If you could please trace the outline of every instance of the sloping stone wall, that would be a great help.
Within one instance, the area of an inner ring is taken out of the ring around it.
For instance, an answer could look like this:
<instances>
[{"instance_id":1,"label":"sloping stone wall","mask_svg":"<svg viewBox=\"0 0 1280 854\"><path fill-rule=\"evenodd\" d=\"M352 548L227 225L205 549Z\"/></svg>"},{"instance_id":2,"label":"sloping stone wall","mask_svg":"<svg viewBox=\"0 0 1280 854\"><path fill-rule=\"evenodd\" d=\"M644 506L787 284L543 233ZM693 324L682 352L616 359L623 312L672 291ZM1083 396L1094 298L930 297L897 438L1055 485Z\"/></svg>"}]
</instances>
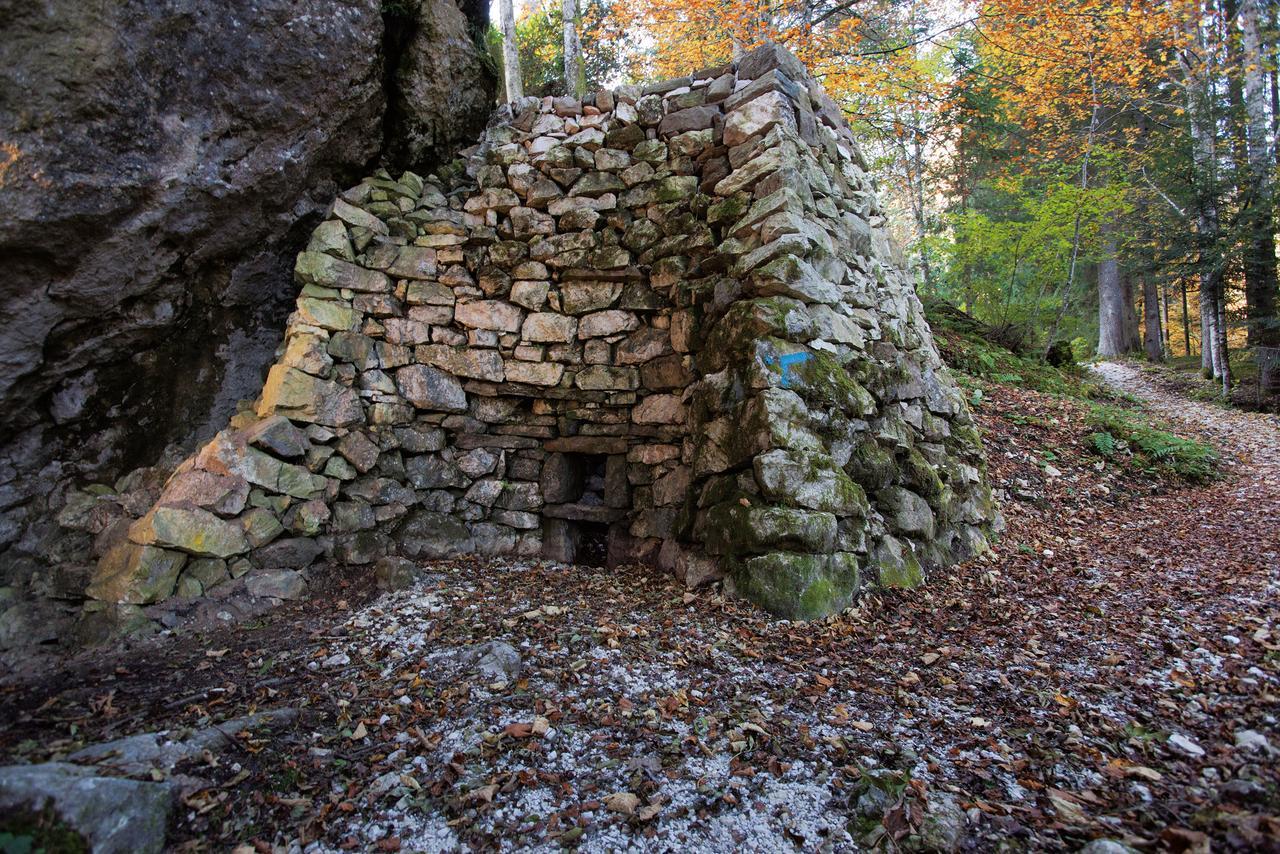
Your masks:
<instances>
[{"instance_id":1,"label":"sloping stone wall","mask_svg":"<svg viewBox=\"0 0 1280 854\"><path fill-rule=\"evenodd\" d=\"M727 66L640 89L627 87L586 99L527 99L499 110L463 168L430 177L380 174L341 194L295 266L301 293L260 399L174 474L157 502L101 561L89 594L103 601L143 605L173 595L198 596L238 576L287 585L322 552L351 565L479 552L572 560L579 535L607 529L608 560L654 562L693 585L719 579L777 614L810 618L844 608L862 583L915 585L925 570L981 549L995 512L984 476L978 432L941 363L911 285L892 265L881 212L861 154L837 108L787 51L768 45Z\"/></svg>"}]
</instances>

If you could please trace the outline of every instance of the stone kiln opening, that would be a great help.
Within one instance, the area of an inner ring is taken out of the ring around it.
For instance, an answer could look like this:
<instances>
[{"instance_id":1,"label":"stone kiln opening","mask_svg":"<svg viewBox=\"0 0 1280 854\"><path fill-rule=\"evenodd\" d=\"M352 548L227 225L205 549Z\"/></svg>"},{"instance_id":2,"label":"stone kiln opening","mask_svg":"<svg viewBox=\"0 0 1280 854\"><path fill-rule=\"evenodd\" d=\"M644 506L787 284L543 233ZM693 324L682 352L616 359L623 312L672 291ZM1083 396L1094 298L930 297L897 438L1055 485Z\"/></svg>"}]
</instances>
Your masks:
<instances>
[{"instance_id":1,"label":"stone kiln opening","mask_svg":"<svg viewBox=\"0 0 1280 854\"><path fill-rule=\"evenodd\" d=\"M543 501L542 554L550 560L598 567L621 563L626 552L625 521L630 504L625 454L551 453L544 464L542 478Z\"/></svg>"},{"instance_id":2,"label":"stone kiln opening","mask_svg":"<svg viewBox=\"0 0 1280 854\"><path fill-rule=\"evenodd\" d=\"M90 592L109 607L137 607L182 591L195 596L238 578L297 572L319 555L356 565L477 553L570 561L658 565L692 586L717 580L777 613L807 619L844 608L862 583L916 584L927 569L981 549L996 514L985 482L979 439L963 400L941 364L911 284L893 267L883 220L864 161L838 109L787 51L768 45L730 65L648 87L626 87L587 98L529 98L501 108L459 167L437 176L379 174L342 194L295 266L302 293L259 401L177 471L158 502L102 561Z\"/></svg>"}]
</instances>

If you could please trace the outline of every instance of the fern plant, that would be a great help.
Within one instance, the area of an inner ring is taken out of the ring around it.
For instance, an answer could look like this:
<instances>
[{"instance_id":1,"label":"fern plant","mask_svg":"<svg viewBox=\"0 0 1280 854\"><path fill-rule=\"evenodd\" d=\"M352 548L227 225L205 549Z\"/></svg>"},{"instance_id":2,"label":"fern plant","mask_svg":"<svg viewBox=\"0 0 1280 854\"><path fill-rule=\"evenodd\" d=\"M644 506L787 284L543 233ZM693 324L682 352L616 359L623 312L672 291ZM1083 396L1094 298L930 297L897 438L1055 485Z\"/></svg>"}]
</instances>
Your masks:
<instances>
[{"instance_id":1,"label":"fern plant","mask_svg":"<svg viewBox=\"0 0 1280 854\"><path fill-rule=\"evenodd\" d=\"M1116 453L1116 444L1115 439L1109 432L1103 431L1091 433L1087 440L1088 444L1092 450L1104 457L1110 458Z\"/></svg>"},{"instance_id":2,"label":"fern plant","mask_svg":"<svg viewBox=\"0 0 1280 854\"><path fill-rule=\"evenodd\" d=\"M1140 421L1142 414L1107 406L1096 406L1091 409L1088 423L1095 431L1086 438L1086 445L1093 451L1106 458L1113 458L1123 444L1133 451L1133 459L1143 470L1172 475L1193 483L1207 482L1217 476L1219 460L1218 454L1212 446L1159 429Z\"/></svg>"}]
</instances>

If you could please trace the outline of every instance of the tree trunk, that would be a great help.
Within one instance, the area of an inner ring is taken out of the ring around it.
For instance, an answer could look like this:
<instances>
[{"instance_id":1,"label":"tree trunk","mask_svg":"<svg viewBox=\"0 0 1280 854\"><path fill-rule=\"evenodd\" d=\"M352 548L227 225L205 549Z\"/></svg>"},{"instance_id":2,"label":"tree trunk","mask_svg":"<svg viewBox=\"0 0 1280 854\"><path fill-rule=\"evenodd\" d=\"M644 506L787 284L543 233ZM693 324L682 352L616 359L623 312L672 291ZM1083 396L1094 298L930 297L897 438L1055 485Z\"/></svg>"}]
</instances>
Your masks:
<instances>
[{"instance_id":1,"label":"tree trunk","mask_svg":"<svg viewBox=\"0 0 1280 854\"><path fill-rule=\"evenodd\" d=\"M1272 36L1270 72L1272 132L1272 139L1280 142L1280 4L1276 4L1271 29Z\"/></svg>"},{"instance_id":2,"label":"tree trunk","mask_svg":"<svg viewBox=\"0 0 1280 854\"><path fill-rule=\"evenodd\" d=\"M1164 347L1162 331L1160 294L1155 275L1152 271L1146 271L1142 277L1144 326L1143 339L1144 350L1149 361L1160 362L1164 360Z\"/></svg>"},{"instance_id":3,"label":"tree trunk","mask_svg":"<svg viewBox=\"0 0 1280 854\"><path fill-rule=\"evenodd\" d=\"M1189 358L1192 354L1191 348L1189 314L1189 302L1186 282L1185 278L1181 278L1180 283L1182 314L1182 323L1184 335L1184 355Z\"/></svg>"},{"instance_id":4,"label":"tree trunk","mask_svg":"<svg viewBox=\"0 0 1280 854\"><path fill-rule=\"evenodd\" d=\"M1222 381L1222 392L1225 398L1230 396L1232 379L1229 357L1228 327L1226 313L1225 282L1223 277L1219 276L1214 293L1216 310L1216 332L1218 337L1216 343L1216 357L1219 364L1219 375Z\"/></svg>"},{"instance_id":5,"label":"tree trunk","mask_svg":"<svg viewBox=\"0 0 1280 854\"><path fill-rule=\"evenodd\" d=\"M929 261L926 242L928 221L925 206L926 202L924 180L925 161L921 139L922 130L915 128L909 180L912 186L912 204L917 232L917 243L921 273L921 283L926 293L932 293L933 289L932 273ZM916 119L920 119L916 111Z\"/></svg>"},{"instance_id":6,"label":"tree trunk","mask_svg":"<svg viewBox=\"0 0 1280 854\"><path fill-rule=\"evenodd\" d=\"M585 76L582 61L578 30L579 24L577 0L562 0L563 40L564 73L566 88L570 94L580 98L585 92Z\"/></svg>"},{"instance_id":7,"label":"tree trunk","mask_svg":"<svg viewBox=\"0 0 1280 854\"><path fill-rule=\"evenodd\" d=\"M502 51L506 97L507 102L513 102L523 97L522 81L513 5L513 0L499 0L500 24L502 40Z\"/></svg>"},{"instance_id":8,"label":"tree trunk","mask_svg":"<svg viewBox=\"0 0 1280 854\"><path fill-rule=\"evenodd\" d=\"M1163 338L1163 352L1167 358L1171 358L1173 354L1172 341L1170 299L1171 295L1167 279L1165 279L1161 287L1161 302Z\"/></svg>"},{"instance_id":9,"label":"tree trunk","mask_svg":"<svg viewBox=\"0 0 1280 854\"><path fill-rule=\"evenodd\" d=\"M1130 352L1124 281L1117 256L1116 226L1114 222L1108 221L1102 225L1102 259L1098 263L1097 275L1099 306L1099 337L1097 352L1099 356L1114 357Z\"/></svg>"},{"instance_id":10,"label":"tree trunk","mask_svg":"<svg viewBox=\"0 0 1280 854\"><path fill-rule=\"evenodd\" d=\"M1083 197L1076 205L1074 218L1072 246L1066 281L1062 294L1062 298L1050 331L1045 340L1044 356L1048 355L1049 350L1055 342L1063 319L1070 305L1079 257L1083 204ZM1099 128L1100 108L1097 97L1096 84L1091 79L1091 87L1094 94L1094 98L1081 168L1080 187L1082 194L1089 188L1090 168L1093 141Z\"/></svg>"},{"instance_id":11,"label":"tree trunk","mask_svg":"<svg viewBox=\"0 0 1280 854\"><path fill-rule=\"evenodd\" d=\"M1244 0L1241 9L1244 98L1247 117L1247 142L1249 190L1245 220L1247 234L1244 255L1247 312L1249 323L1249 342L1256 346L1280 346L1280 328L1277 324L1277 268L1275 252L1275 229L1272 149L1268 135L1268 86L1262 32L1261 0ZM1266 389L1280 387L1280 373L1268 370L1261 380Z\"/></svg>"},{"instance_id":12,"label":"tree trunk","mask_svg":"<svg viewBox=\"0 0 1280 854\"><path fill-rule=\"evenodd\" d=\"M1179 64L1182 68L1192 144L1196 195L1197 232L1202 342L1202 366L1209 376L1222 379L1224 390L1230 387L1229 365L1226 358L1223 316L1219 311L1223 278L1222 252L1219 239L1219 191L1216 168L1215 135L1216 130L1211 87L1211 69L1204 64L1212 61L1213 52L1205 48L1203 32L1196 20L1188 21L1190 40L1179 56Z\"/></svg>"},{"instance_id":13,"label":"tree trunk","mask_svg":"<svg viewBox=\"0 0 1280 854\"><path fill-rule=\"evenodd\" d=\"M1205 278L1202 274L1199 294L1201 361L1202 373L1207 378L1213 378L1217 376L1217 367L1215 361L1215 347L1216 335L1214 329L1216 315L1210 287L1206 283Z\"/></svg>"},{"instance_id":14,"label":"tree trunk","mask_svg":"<svg viewBox=\"0 0 1280 854\"><path fill-rule=\"evenodd\" d=\"M1162 326L1162 348L1166 357L1171 357L1173 353L1172 346L1172 337L1170 315L1170 294L1169 285L1166 278L1160 287L1160 306Z\"/></svg>"},{"instance_id":15,"label":"tree trunk","mask_svg":"<svg viewBox=\"0 0 1280 854\"><path fill-rule=\"evenodd\" d=\"M1141 338L1133 278L1129 271L1122 269L1121 281L1124 310L1124 324L1125 346L1127 352L1137 352L1141 347Z\"/></svg>"}]
</instances>

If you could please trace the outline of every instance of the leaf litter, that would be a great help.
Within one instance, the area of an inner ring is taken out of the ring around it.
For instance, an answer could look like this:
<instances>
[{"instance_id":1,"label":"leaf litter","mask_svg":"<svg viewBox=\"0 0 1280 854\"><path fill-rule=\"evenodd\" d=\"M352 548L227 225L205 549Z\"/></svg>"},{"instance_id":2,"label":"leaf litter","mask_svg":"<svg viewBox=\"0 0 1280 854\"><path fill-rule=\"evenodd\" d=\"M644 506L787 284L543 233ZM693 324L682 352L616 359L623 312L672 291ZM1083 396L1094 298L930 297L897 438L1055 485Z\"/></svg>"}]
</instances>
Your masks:
<instances>
[{"instance_id":1,"label":"leaf litter","mask_svg":"<svg viewBox=\"0 0 1280 854\"><path fill-rule=\"evenodd\" d=\"M243 732L192 767L169 836L178 850L540 850L855 850L861 848L986 849L1006 839L1022 847L1056 849L1105 838L1153 850L1263 849L1280 845L1277 698L1280 694L1280 425L1261 417L1188 401L1130 365L1102 365L1106 381L1144 400L1148 410L1216 442L1232 462L1224 479L1204 486L1183 487L1088 453L1086 412L1071 400L993 384L978 412L1009 527L992 554L937 574L916 591L870 593L844 615L808 624L779 621L714 591L688 593L650 567L597 569L524 561L448 560L412 589L379 595L360 577L335 579L334 597L281 610L262 624L136 643L130 649L82 654L43 674L11 674L0 686L0 748L10 762L61 758L86 744L157 729L179 731L265 709L292 707L298 716L268 733Z\"/></svg>"}]
</instances>

